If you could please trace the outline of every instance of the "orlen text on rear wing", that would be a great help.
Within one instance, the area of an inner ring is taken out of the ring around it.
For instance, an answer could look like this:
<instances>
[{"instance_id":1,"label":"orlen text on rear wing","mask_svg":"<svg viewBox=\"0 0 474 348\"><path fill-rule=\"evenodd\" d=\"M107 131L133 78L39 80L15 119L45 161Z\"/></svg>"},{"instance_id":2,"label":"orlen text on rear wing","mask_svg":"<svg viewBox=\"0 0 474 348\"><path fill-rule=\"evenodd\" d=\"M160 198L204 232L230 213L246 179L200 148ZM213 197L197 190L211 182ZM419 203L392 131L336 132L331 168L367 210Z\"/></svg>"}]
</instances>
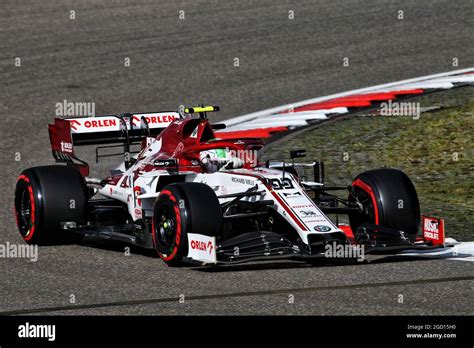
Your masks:
<instances>
[{"instance_id":1,"label":"orlen text on rear wing","mask_svg":"<svg viewBox=\"0 0 474 348\"><path fill-rule=\"evenodd\" d=\"M49 124L48 127L53 155L56 161L63 162L77 166L83 176L89 175L89 168L87 163L77 158L74 152L74 146L87 145L115 144L119 147L123 146L123 153L125 160L125 166L128 167L130 163L130 145L139 143L148 137L155 137L175 119L180 117L179 113L175 112L149 112L151 113L125 114L119 116L111 115L88 117L60 118L55 118L54 124ZM96 148L96 158L101 157Z\"/></svg>"}]
</instances>

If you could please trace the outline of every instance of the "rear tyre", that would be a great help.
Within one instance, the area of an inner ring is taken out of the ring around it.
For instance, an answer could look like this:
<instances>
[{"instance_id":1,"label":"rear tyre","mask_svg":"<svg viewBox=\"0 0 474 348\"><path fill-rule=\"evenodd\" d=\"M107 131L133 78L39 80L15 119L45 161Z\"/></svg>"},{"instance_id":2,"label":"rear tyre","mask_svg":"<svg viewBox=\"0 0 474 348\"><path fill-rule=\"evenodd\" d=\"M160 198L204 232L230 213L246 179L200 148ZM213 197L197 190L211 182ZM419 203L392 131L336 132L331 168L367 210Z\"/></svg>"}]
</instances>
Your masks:
<instances>
[{"instance_id":1,"label":"rear tyre","mask_svg":"<svg viewBox=\"0 0 474 348\"><path fill-rule=\"evenodd\" d=\"M219 202L213 190L207 185L200 183L193 183L185 182L183 183L176 183L165 186L161 191L155 203L153 221L153 239L154 245L160 258L170 266L177 266L182 264L182 259L188 254L188 244L187 233L197 233L209 236L216 236L221 232L222 224L222 214Z\"/></svg>"},{"instance_id":2,"label":"rear tyre","mask_svg":"<svg viewBox=\"0 0 474 348\"><path fill-rule=\"evenodd\" d=\"M18 228L22 237L27 243L43 245L63 243L72 243L80 241L82 236L60 229L60 222L74 222L78 225L85 224L88 195L87 187L83 178L75 168L68 166L53 165L30 168L22 172L17 181L15 192L15 214Z\"/></svg>"},{"instance_id":3,"label":"rear tyre","mask_svg":"<svg viewBox=\"0 0 474 348\"><path fill-rule=\"evenodd\" d=\"M393 169L376 169L359 174L354 180L352 184L353 192L349 197L349 201L353 202L357 200L362 204L363 212L350 214L349 219L352 231L355 233L360 226L364 224L371 224L378 225L402 231L404 231L406 237L412 240L416 238L420 223L420 209L418 197L415 188L413 184L406 174L399 170Z\"/></svg>"}]
</instances>

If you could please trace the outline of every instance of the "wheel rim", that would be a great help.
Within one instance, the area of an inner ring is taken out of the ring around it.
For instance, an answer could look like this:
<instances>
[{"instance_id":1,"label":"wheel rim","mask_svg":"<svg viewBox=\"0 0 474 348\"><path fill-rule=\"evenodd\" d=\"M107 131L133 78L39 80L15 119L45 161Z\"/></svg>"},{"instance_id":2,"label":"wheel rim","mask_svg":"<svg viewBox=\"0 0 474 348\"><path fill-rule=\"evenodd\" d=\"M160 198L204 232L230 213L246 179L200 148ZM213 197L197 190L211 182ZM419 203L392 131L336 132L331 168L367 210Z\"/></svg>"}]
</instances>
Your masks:
<instances>
[{"instance_id":1,"label":"wheel rim","mask_svg":"<svg viewBox=\"0 0 474 348\"><path fill-rule=\"evenodd\" d=\"M375 209L373 205L373 202L369 194L359 187L354 187L354 194L350 196L350 201L356 202L355 201L359 202L362 206L362 211L358 213L354 214L350 214L349 218L351 225L353 229L353 233L355 233L357 228L365 223L375 224Z\"/></svg>"},{"instance_id":2,"label":"wheel rim","mask_svg":"<svg viewBox=\"0 0 474 348\"><path fill-rule=\"evenodd\" d=\"M361 205L362 205L363 209L361 214L364 221L368 221L372 223L375 223L375 213L373 203L370 196L364 191L360 190L356 197Z\"/></svg>"},{"instance_id":3,"label":"wheel rim","mask_svg":"<svg viewBox=\"0 0 474 348\"><path fill-rule=\"evenodd\" d=\"M19 230L22 236L26 238L29 235L33 225L31 195L27 187L23 187L19 193L16 208L17 221Z\"/></svg>"},{"instance_id":4,"label":"wheel rim","mask_svg":"<svg viewBox=\"0 0 474 348\"><path fill-rule=\"evenodd\" d=\"M176 217L167 206L163 206L159 215L157 232L157 236L160 242L164 249L171 249L173 245L175 237L176 231Z\"/></svg>"}]
</instances>

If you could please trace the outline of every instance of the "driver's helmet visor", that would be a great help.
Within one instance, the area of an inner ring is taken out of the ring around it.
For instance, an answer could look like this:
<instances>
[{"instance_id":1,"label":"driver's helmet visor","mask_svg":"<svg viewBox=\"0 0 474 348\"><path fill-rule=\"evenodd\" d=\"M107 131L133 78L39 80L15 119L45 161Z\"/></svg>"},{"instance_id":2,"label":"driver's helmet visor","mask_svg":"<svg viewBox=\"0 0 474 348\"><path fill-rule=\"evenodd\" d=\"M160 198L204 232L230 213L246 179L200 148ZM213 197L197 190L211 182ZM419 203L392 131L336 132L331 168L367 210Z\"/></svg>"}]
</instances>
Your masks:
<instances>
[{"instance_id":1,"label":"driver's helmet visor","mask_svg":"<svg viewBox=\"0 0 474 348\"><path fill-rule=\"evenodd\" d=\"M202 163L211 171L215 171L220 169L232 161L235 161L235 151L232 151L226 148L219 148L215 149L207 150L199 153Z\"/></svg>"},{"instance_id":2,"label":"driver's helmet visor","mask_svg":"<svg viewBox=\"0 0 474 348\"><path fill-rule=\"evenodd\" d=\"M232 154L231 151L229 151L223 148L216 148L218 149L213 149L200 152L200 158L203 159L207 158L208 159L212 161L224 161L232 158Z\"/></svg>"}]
</instances>

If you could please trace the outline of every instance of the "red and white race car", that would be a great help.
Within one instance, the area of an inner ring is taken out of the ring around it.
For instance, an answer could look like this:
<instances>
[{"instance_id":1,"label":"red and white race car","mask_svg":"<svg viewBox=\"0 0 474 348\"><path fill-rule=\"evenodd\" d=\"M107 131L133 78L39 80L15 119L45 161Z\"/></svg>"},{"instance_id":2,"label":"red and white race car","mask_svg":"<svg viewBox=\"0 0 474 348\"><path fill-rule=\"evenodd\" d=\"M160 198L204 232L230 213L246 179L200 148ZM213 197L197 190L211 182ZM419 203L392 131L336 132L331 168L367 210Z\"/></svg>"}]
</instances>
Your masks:
<instances>
[{"instance_id":1,"label":"red and white race car","mask_svg":"<svg viewBox=\"0 0 474 348\"><path fill-rule=\"evenodd\" d=\"M224 126L219 124L211 125L206 112L217 111L219 107L203 106L179 111L57 119L49 128L53 157L63 164L28 168L18 178L15 194L15 212L19 230L25 242L43 244L78 241L85 235L120 241L155 250L168 265L177 265L187 261L209 264L280 258L290 258L310 260L326 255L328 245L351 247L363 245L366 253L442 247L443 237L442 228L430 219L425 225L432 228L426 238L419 238L420 208L414 185L404 173L395 169L370 170L359 175L347 186L329 187L324 184L324 167L322 162L298 163L294 160L305 155L305 150L291 151L291 158L257 163L256 154L264 145L260 138L219 139L214 131ZM101 145L96 150L97 159L111 154L103 151L112 147L123 148L124 161L104 179L89 177L89 165L75 156L75 145ZM327 214L347 214L351 225L339 225L328 218ZM347 199L342 199L332 193L345 189ZM133 157L132 146L141 146Z\"/></svg>"}]
</instances>

